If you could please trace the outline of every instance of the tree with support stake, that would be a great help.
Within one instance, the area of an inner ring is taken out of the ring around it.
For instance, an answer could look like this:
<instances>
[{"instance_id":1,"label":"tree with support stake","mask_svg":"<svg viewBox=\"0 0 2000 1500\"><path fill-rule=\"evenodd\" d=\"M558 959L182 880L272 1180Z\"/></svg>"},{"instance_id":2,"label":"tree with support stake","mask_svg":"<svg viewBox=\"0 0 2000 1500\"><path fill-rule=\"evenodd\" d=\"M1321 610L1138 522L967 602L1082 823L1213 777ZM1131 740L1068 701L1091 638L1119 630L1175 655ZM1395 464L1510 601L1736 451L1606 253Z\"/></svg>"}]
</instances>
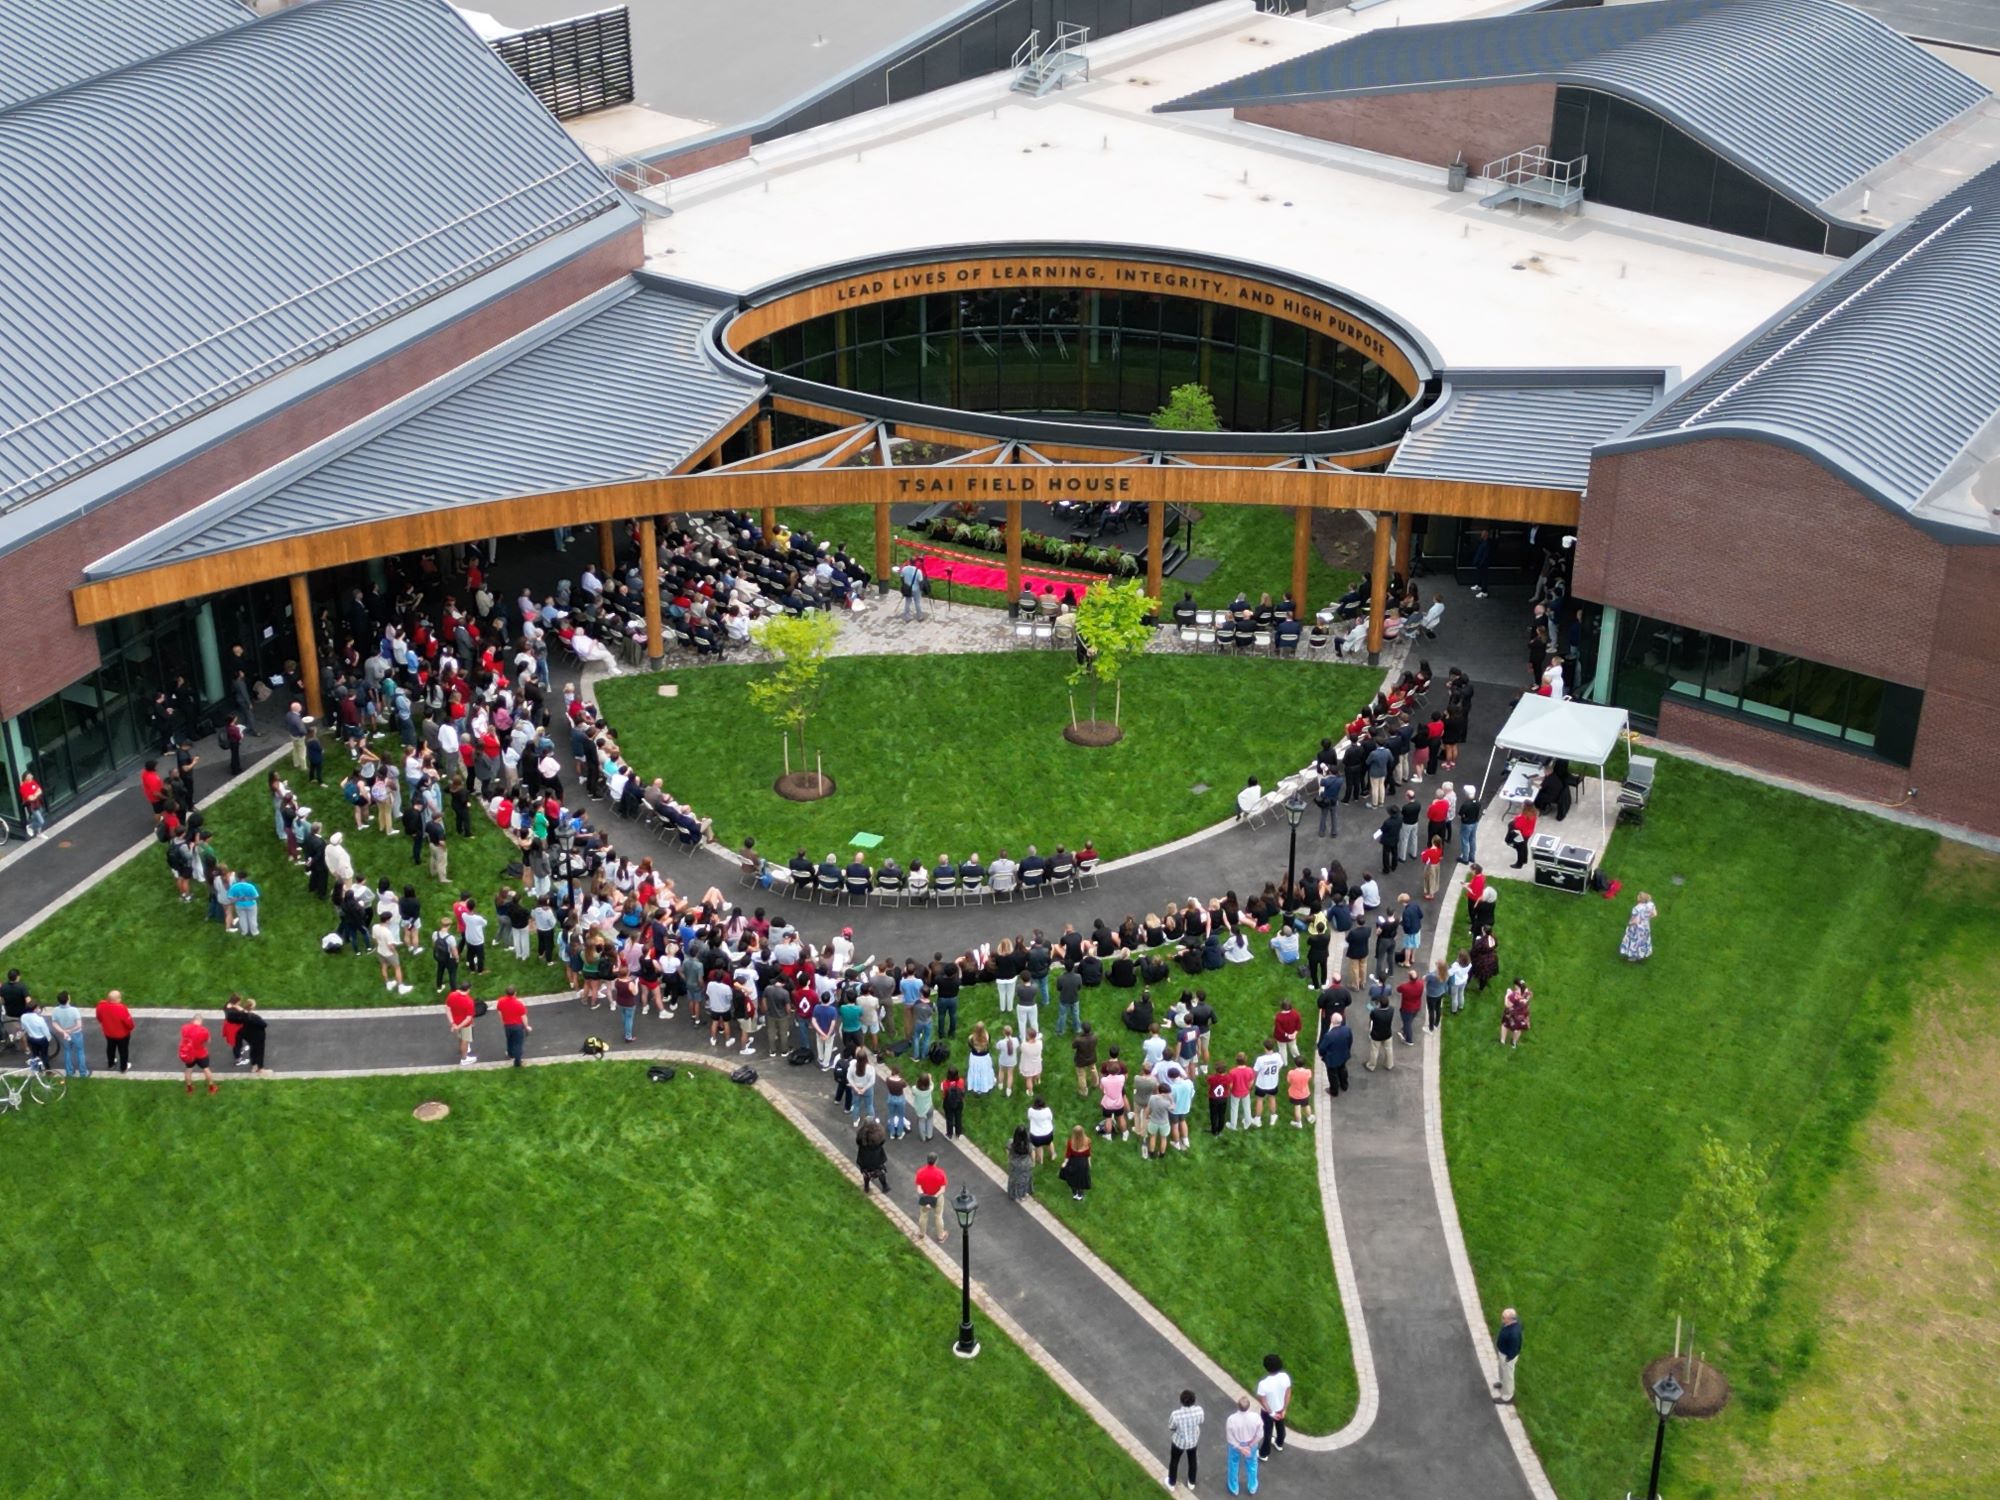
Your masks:
<instances>
[{"instance_id":1,"label":"tree with support stake","mask_svg":"<svg viewBox=\"0 0 2000 1500\"><path fill-rule=\"evenodd\" d=\"M1684 1345L1677 1325L1674 1356L1655 1361L1645 1376L1651 1381L1670 1368L1686 1391L1676 1410L1684 1417L1713 1416L1728 1400L1730 1388L1721 1374L1696 1356L1696 1340L1705 1327L1711 1334L1742 1323L1756 1307L1774 1259L1768 1220L1761 1205L1767 1177L1765 1157L1749 1149L1737 1150L1704 1127L1693 1179L1668 1232L1668 1244L1662 1260L1662 1284L1667 1303L1688 1323Z\"/></svg>"},{"instance_id":2,"label":"tree with support stake","mask_svg":"<svg viewBox=\"0 0 2000 1500\"><path fill-rule=\"evenodd\" d=\"M817 800L833 794L834 785L815 758L808 761L806 731L817 710L824 686L825 668L837 631L837 621L827 612L815 611L800 615L776 615L752 627L752 639L776 658L769 672L748 684L751 703L780 727L784 742L785 770L773 789L793 802ZM793 735L798 739L799 768L792 769L791 748Z\"/></svg>"},{"instance_id":3,"label":"tree with support stake","mask_svg":"<svg viewBox=\"0 0 2000 1500\"><path fill-rule=\"evenodd\" d=\"M1138 580L1092 583L1078 603L1076 614L1077 664L1067 677L1070 688L1071 724L1064 730L1065 738L1079 745L1102 746L1117 742L1124 734L1118 722L1122 706L1121 673L1130 660L1143 653L1153 631L1148 619L1157 613L1157 601L1147 596ZM1109 723L1097 719L1100 687L1108 681L1114 688L1114 716ZM1078 719L1074 688L1087 679L1090 689L1088 718Z\"/></svg>"}]
</instances>

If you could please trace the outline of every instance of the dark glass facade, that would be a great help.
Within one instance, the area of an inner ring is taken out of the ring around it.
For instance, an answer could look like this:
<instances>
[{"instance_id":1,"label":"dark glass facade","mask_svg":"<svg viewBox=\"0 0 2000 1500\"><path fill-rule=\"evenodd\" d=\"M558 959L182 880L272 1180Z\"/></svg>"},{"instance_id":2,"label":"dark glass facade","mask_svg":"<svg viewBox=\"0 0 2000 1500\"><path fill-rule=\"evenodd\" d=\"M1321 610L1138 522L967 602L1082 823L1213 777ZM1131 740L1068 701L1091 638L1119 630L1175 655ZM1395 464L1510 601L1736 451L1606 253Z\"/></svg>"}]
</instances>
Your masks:
<instances>
[{"instance_id":1,"label":"dark glass facade","mask_svg":"<svg viewBox=\"0 0 2000 1500\"><path fill-rule=\"evenodd\" d=\"M1557 90L1550 154L1561 161L1588 155L1584 190L1586 200L1817 253L1829 250L1827 224L1716 155L1713 151L1655 115L1631 103L1592 90L1564 87Z\"/></svg>"},{"instance_id":2,"label":"dark glass facade","mask_svg":"<svg viewBox=\"0 0 2000 1500\"><path fill-rule=\"evenodd\" d=\"M1652 618L1622 613L1618 620L1610 702L1656 722L1663 702L1675 697L1708 709L1878 756L1901 766L1911 763L1924 691Z\"/></svg>"},{"instance_id":3,"label":"dark glass facade","mask_svg":"<svg viewBox=\"0 0 2000 1500\"><path fill-rule=\"evenodd\" d=\"M249 676L266 676L283 668L295 641L285 587L266 585L121 618L98 627L99 668L23 712L0 722L0 761L5 767L4 786L0 786L0 814L19 827L18 783L24 770L33 765L51 813L88 796L158 747L150 724L154 694L173 691L177 679L185 679L185 693L196 707L196 731L208 730L227 699L235 646L241 645Z\"/></svg>"},{"instance_id":4,"label":"dark glass facade","mask_svg":"<svg viewBox=\"0 0 2000 1500\"><path fill-rule=\"evenodd\" d=\"M744 353L763 368L855 392L961 410L1145 422L1178 384L1200 383L1211 392L1223 428L1236 432L1280 432L1342 429L1386 417L1409 398L1377 363L1334 339L1271 315L1174 296L1070 287L931 294L887 301L814 318L755 342Z\"/></svg>"}]
</instances>

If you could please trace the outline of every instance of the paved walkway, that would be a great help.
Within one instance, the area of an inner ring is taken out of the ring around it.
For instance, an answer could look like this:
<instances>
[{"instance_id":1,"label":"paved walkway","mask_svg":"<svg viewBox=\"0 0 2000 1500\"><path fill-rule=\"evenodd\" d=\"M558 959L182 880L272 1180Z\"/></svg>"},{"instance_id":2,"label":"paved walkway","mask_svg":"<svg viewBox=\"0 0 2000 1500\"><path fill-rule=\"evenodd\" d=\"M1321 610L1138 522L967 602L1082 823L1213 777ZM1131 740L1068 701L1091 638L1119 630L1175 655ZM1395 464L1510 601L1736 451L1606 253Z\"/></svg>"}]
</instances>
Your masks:
<instances>
[{"instance_id":1,"label":"paved walkway","mask_svg":"<svg viewBox=\"0 0 2000 1500\"><path fill-rule=\"evenodd\" d=\"M1360 1489L1378 1497L1523 1497L1549 1494L1515 1421L1489 1401L1481 1312L1473 1306L1438 1146L1432 1040L1399 1052L1393 1074L1356 1073L1357 1087L1336 1104L1321 1096L1321 1180L1335 1265L1300 1268L1297 1285L1276 1296L1342 1296L1363 1391L1355 1418L1337 1435L1294 1438L1285 1455L1265 1468L1263 1492L1278 1497ZM1009 1203L999 1169L980 1152L939 1139L935 1146L954 1182L973 1182L984 1206L975 1229L975 1279L984 1315L1018 1340L1123 1445L1158 1471L1165 1417L1181 1387L1193 1387L1211 1414L1209 1487L1220 1479L1220 1423L1251 1371L1222 1371L1042 1208ZM1106 867L1100 889L996 911L984 908L787 912L810 929L853 920L864 950L925 956L1017 929L1157 910L1166 900L1257 887L1283 870L1290 832L1280 819L1257 830L1238 825ZM439 1009L422 1006L353 1011L270 1011L269 1057L280 1079L451 1069L453 1046ZM820 1150L851 1172L851 1134L824 1074L758 1058L766 1095ZM119 802L76 819L69 850L51 849L5 874L35 876L29 909L44 907L84 849L101 870L107 844L143 831L143 810ZM564 996L536 1002L529 1054L535 1062L581 1061L582 1037L616 1028ZM1344 809L1339 837L1318 840L1310 823L1300 831L1301 862L1340 857L1351 872L1379 868L1372 819L1361 805ZM143 1012L134 1050L135 1078L175 1078L176 1012ZM685 1022L646 1021L636 1055L718 1061ZM879 1204L909 1234L914 1203L906 1187L923 1149L914 1136L892 1146L894 1195ZM1465 747L1463 764L1483 765L1487 738L1512 693L1489 683L1477 699L1479 740ZM503 1052L496 1020L482 1021L483 1069ZM942 1272L956 1276L955 1260L926 1246ZM225 1086L255 1085L234 1073Z\"/></svg>"}]
</instances>

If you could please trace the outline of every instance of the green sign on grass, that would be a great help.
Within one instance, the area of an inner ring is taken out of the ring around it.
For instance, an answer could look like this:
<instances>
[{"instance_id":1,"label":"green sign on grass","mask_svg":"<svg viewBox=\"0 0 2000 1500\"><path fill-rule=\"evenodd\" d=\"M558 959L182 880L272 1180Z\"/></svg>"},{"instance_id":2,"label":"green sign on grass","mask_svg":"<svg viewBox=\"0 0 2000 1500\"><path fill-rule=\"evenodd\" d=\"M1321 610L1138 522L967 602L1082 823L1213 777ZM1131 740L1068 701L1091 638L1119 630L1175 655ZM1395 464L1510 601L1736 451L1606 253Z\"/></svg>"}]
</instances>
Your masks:
<instances>
[{"instance_id":1,"label":"green sign on grass","mask_svg":"<svg viewBox=\"0 0 2000 1500\"><path fill-rule=\"evenodd\" d=\"M864 849L873 849L883 842L883 836L867 832L858 832L850 841L852 846Z\"/></svg>"}]
</instances>

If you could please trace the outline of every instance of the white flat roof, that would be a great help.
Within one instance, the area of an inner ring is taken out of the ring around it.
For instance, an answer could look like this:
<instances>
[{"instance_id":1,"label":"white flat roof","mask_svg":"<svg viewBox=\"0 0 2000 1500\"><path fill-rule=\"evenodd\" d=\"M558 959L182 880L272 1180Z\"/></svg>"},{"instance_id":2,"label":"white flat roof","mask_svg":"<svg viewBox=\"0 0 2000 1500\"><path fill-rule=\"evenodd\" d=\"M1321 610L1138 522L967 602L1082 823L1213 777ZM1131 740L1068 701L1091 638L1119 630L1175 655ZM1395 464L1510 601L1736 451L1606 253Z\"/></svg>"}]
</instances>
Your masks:
<instances>
[{"instance_id":1,"label":"white flat roof","mask_svg":"<svg viewBox=\"0 0 2000 1500\"><path fill-rule=\"evenodd\" d=\"M649 269L734 291L849 260L928 246L1028 240L1111 241L1195 251L1263 264L1338 286L1414 327L1449 364L1484 366L1671 366L1690 374L1804 290L1832 260L1589 205L1578 218L1480 208L1478 182L1461 195L1445 192L1440 171L1239 123L1222 114L1150 115L1152 105L1326 44L1329 26L1255 14L1246 6L1218 7L1094 45L1093 80L1038 101L1010 92L1000 75L757 148L750 158L675 182L671 217L647 226Z\"/></svg>"}]
</instances>

